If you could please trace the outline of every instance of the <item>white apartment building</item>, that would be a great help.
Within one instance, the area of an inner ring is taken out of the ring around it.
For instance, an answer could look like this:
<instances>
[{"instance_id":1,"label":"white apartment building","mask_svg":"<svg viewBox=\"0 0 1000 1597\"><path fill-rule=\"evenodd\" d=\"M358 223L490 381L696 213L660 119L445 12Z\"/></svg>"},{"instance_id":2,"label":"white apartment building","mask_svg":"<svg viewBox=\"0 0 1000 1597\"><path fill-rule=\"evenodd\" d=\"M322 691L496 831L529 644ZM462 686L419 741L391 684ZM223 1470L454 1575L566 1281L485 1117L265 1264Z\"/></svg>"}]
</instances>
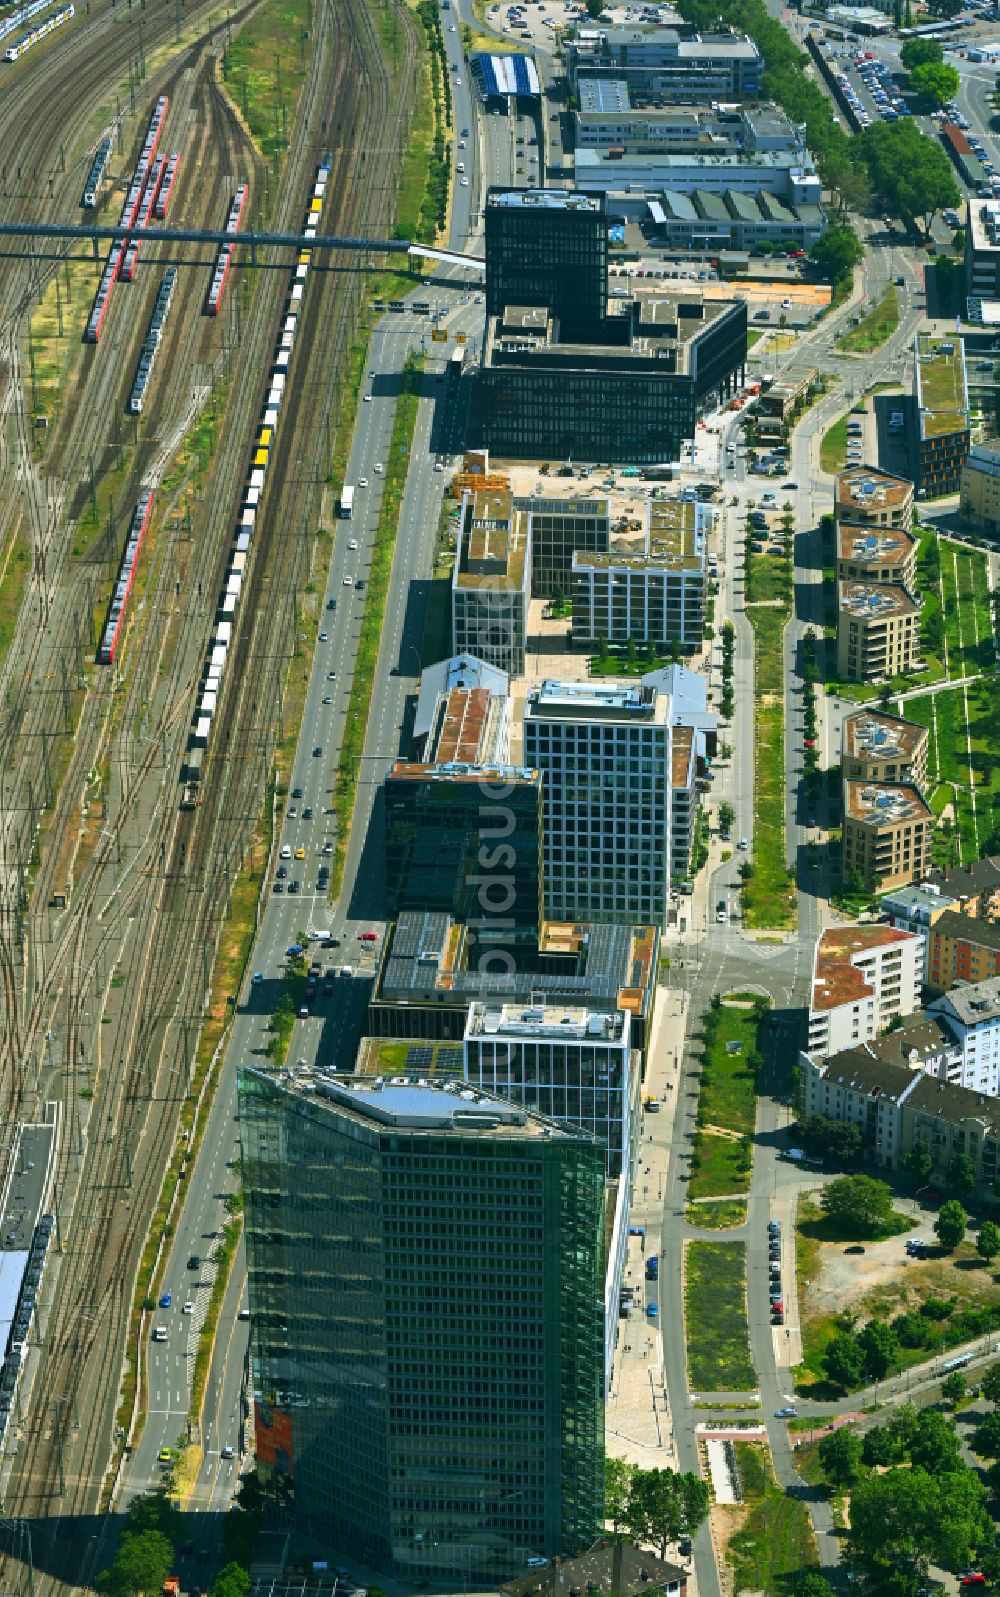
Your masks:
<instances>
[{"instance_id":1,"label":"white apartment building","mask_svg":"<svg viewBox=\"0 0 1000 1597\"><path fill-rule=\"evenodd\" d=\"M829 928L820 935L815 949L809 1021L808 1053L822 1058L865 1042L879 1035L895 1018L909 1015L919 1008L924 962L924 939L894 927L877 925Z\"/></svg>"},{"instance_id":2,"label":"white apartment building","mask_svg":"<svg viewBox=\"0 0 1000 1597\"><path fill-rule=\"evenodd\" d=\"M546 919L558 921L667 924L671 868L670 821L672 800L671 703L669 696L646 684L546 681L530 691L523 719L523 759L543 774L543 847Z\"/></svg>"},{"instance_id":3,"label":"white apartment building","mask_svg":"<svg viewBox=\"0 0 1000 1597\"><path fill-rule=\"evenodd\" d=\"M609 1177L622 1177L630 1188L639 1108L639 1068L630 1046L629 1013L619 1010L600 1011L572 1004L516 1004L475 1001L470 1007L463 1043L465 1080L479 1088L490 1082L495 1094L558 1121L567 1121L591 1131L607 1151Z\"/></svg>"},{"instance_id":4,"label":"white apartment building","mask_svg":"<svg viewBox=\"0 0 1000 1597\"><path fill-rule=\"evenodd\" d=\"M1000 977L994 977L977 983L961 984L951 989L928 1006L928 1016L940 1018L954 1038L961 1057L949 1065L947 1079L951 1082L994 1097L1000 1096Z\"/></svg>"}]
</instances>

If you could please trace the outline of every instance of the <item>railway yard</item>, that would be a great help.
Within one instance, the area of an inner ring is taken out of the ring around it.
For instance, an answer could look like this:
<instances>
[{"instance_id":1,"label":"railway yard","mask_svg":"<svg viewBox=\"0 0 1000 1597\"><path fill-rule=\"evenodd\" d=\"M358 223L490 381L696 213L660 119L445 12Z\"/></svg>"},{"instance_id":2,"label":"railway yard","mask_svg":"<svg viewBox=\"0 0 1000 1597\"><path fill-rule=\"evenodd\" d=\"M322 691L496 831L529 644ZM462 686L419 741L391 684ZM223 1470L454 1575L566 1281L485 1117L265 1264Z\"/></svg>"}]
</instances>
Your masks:
<instances>
[{"instance_id":1,"label":"railway yard","mask_svg":"<svg viewBox=\"0 0 1000 1597\"><path fill-rule=\"evenodd\" d=\"M329 435L365 285L349 259L326 255L296 307L295 338L283 344L295 259L262 256L257 271L207 250L196 266L189 247L145 241L130 281L116 281L95 345L72 330L55 412L41 430L33 412L29 316L56 273L88 271L96 293L102 262L71 266L10 251L0 274L0 550L26 549L28 576L0 674L0 1107L6 1149L19 1122L42 1121L50 1104L61 1113L52 1188L59 1247L46 1265L50 1293L35 1371L8 1435L0 1476L5 1521L3 1589L40 1591L92 1583L103 1555L97 1530L122 1456L118 1417L125 1368L140 1361L132 1310L137 1269L189 1094L225 908L266 806L284 720L283 683L298 641L318 528L327 521ZM77 220L98 148L110 136L107 174L96 178L96 215L116 217L159 99L167 103L158 140L160 185L175 151L169 213L187 228L222 228L232 209L285 232L299 229L325 162L324 233L388 237L414 97L417 55L410 12L390 5L402 47L388 58L365 0L314 4L306 77L279 174L265 163L218 79L222 49L255 7L221 8L199 0L131 7L94 0L4 71L0 126L0 204L8 221ZM276 365L283 354L281 423L268 431L269 462L253 538L240 549L242 603L228 633L228 667L213 693L199 804L181 808L182 772L234 559L234 536ZM128 413L161 283L176 270L170 310L157 332L156 361L136 414ZM208 410L216 416L211 459L184 442ZM221 266L225 293L208 302Z\"/></svg>"}]
</instances>

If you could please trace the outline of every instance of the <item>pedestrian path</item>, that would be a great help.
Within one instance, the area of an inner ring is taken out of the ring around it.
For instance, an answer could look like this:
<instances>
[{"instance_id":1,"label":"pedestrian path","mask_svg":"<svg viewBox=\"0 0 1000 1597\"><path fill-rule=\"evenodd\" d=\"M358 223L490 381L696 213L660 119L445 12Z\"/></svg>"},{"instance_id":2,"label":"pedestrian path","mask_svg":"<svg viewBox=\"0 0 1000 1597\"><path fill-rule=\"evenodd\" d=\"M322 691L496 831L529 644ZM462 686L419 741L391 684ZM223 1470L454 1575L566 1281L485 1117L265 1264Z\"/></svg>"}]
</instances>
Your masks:
<instances>
[{"instance_id":1,"label":"pedestrian path","mask_svg":"<svg viewBox=\"0 0 1000 1597\"><path fill-rule=\"evenodd\" d=\"M605 1429L606 1450L610 1456L623 1457L642 1467L677 1467L675 1440L665 1387L659 1320L647 1317L648 1300L656 1298L656 1287L645 1279L646 1259L656 1251L662 1222L663 1196L673 1137L675 1099L679 1081L688 995L670 988L659 995L650 1042L644 1096L658 1098L662 1106L659 1113L644 1111L630 1222L632 1233L623 1283L634 1288L634 1304L628 1317L620 1320L611 1387L606 1408Z\"/></svg>"}]
</instances>

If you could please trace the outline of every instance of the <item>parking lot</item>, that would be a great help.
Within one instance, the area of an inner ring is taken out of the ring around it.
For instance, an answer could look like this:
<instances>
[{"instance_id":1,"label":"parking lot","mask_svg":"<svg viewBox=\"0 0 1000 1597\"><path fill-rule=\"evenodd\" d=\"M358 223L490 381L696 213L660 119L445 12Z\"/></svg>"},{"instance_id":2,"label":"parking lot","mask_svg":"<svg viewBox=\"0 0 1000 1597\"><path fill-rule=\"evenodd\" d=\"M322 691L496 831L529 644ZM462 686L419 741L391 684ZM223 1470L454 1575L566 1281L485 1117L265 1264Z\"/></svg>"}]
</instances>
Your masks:
<instances>
[{"instance_id":1,"label":"parking lot","mask_svg":"<svg viewBox=\"0 0 1000 1597\"><path fill-rule=\"evenodd\" d=\"M837 82L859 126L863 129L880 120L890 123L912 115L912 111L903 96L901 86L891 66L881 58L876 49L864 47L837 46L827 43L822 52L833 68Z\"/></svg>"}]
</instances>

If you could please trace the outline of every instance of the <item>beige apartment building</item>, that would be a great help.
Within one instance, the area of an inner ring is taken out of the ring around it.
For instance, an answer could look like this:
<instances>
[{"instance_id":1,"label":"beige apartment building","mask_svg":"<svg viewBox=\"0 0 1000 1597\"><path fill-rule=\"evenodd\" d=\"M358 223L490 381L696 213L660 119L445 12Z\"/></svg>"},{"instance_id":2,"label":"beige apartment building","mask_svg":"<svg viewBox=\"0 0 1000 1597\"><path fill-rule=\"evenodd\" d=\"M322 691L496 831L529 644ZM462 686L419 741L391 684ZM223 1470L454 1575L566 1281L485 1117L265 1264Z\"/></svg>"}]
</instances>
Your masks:
<instances>
[{"instance_id":1,"label":"beige apartment building","mask_svg":"<svg viewBox=\"0 0 1000 1597\"><path fill-rule=\"evenodd\" d=\"M835 485L834 512L836 521L848 523L864 529L898 529L908 531L912 530L913 484L907 480L874 468L854 467L838 474Z\"/></svg>"},{"instance_id":2,"label":"beige apartment building","mask_svg":"<svg viewBox=\"0 0 1000 1597\"><path fill-rule=\"evenodd\" d=\"M842 726L842 774L844 778L877 783L912 783L923 790L926 785L929 738L929 729L914 722L879 711L864 709L845 717Z\"/></svg>"},{"instance_id":3,"label":"beige apartment building","mask_svg":"<svg viewBox=\"0 0 1000 1597\"><path fill-rule=\"evenodd\" d=\"M509 492L483 490L464 494L462 505L459 544L452 585L452 654L469 654L512 675L521 675L524 670L531 567L529 513L515 509Z\"/></svg>"},{"instance_id":4,"label":"beige apartment building","mask_svg":"<svg viewBox=\"0 0 1000 1597\"><path fill-rule=\"evenodd\" d=\"M1000 451L995 444L972 444L961 471L961 508L963 516L983 527L994 528L1000 525Z\"/></svg>"},{"instance_id":5,"label":"beige apartment building","mask_svg":"<svg viewBox=\"0 0 1000 1597\"><path fill-rule=\"evenodd\" d=\"M918 788L912 784L878 784L855 780L844 780L843 873L845 880L854 872L859 873L867 887L889 889L921 880L930 869L934 816Z\"/></svg>"},{"instance_id":6,"label":"beige apartment building","mask_svg":"<svg viewBox=\"0 0 1000 1597\"><path fill-rule=\"evenodd\" d=\"M909 530L890 528L886 529L868 528L840 521L837 531L837 564L836 571L838 584L853 581L869 584L900 584L911 592L914 586L918 540Z\"/></svg>"},{"instance_id":7,"label":"beige apartment building","mask_svg":"<svg viewBox=\"0 0 1000 1597\"><path fill-rule=\"evenodd\" d=\"M880 584L845 582L840 585L838 594L837 673L842 680L865 682L887 680L907 673L915 668L920 658L919 605L902 584Z\"/></svg>"}]
</instances>

